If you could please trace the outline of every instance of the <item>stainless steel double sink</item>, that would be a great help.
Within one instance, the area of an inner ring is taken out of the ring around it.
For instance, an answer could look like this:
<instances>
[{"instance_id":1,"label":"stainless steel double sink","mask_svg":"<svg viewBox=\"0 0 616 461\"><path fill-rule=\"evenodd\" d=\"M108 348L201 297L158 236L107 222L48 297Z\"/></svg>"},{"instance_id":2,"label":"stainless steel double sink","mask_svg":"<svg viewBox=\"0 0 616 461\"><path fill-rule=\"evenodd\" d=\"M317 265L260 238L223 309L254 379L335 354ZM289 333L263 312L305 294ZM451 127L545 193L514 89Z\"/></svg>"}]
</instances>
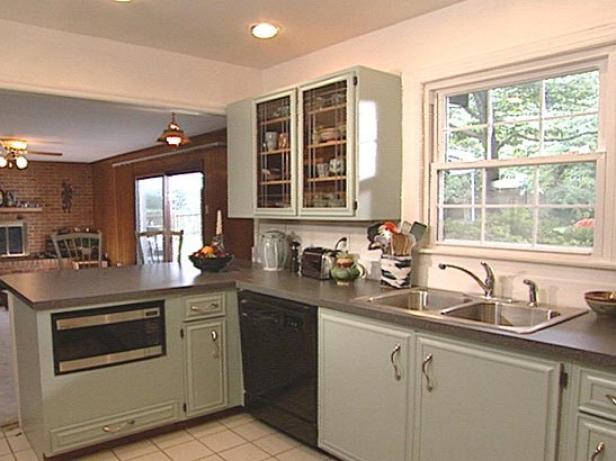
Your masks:
<instances>
[{"instance_id":1,"label":"stainless steel double sink","mask_svg":"<svg viewBox=\"0 0 616 461\"><path fill-rule=\"evenodd\" d=\"M489 299L450 291L416 287L384 293L379 295L356 298L354 301L365 302L371 305L402 309L413 315L422 316L456 323L486 327L523 334L532 333L589 312L582 308L558 307L542 305L535 307L531 307L526 303L506 298L493 298Z\"/></svg>"}]
</instances>

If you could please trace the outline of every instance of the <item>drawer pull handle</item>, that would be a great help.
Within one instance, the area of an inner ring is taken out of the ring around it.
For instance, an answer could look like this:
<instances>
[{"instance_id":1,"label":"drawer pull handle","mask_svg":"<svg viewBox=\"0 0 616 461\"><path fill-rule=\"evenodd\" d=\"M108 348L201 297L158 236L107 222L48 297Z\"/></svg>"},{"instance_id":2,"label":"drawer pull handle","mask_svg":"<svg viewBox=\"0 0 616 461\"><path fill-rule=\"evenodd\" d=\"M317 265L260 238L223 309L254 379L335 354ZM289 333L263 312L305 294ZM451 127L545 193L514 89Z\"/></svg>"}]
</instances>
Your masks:
<instances>
[{"instance_id":1,"label":"drawer pull handle","mask_svg":"<svg viewBox=\"0 0 616 461\"><path fill-rule=\"evenodd\" d=\"M191 311L196 312L207 312L211 310L218 309L220 304L216 303L212 303L207 307L191 306Z\"/></svg>"},{"instance_id":2,"label":"drawer pull handle","mask_svg":"<svg viewBox=\"0 0 616 461\"><path fill-rule=\"evenodd\" d=\"M107 425L103 426L103 431L107 433L116 433L121 431L129 426L133 426L135 424L135 420L131 419L124 422L112 425Z\"/></svg>"},{"instance_id":3,"label":"drawer pull handle","mask_svg":"<svg viewBox=\"0 0 616 461\"><path fill-rule=\"evenodd\" d=\"M599 455L603 453L605 449L605 443L603 442L599 442L590 458L591 461L595 461Z\"/></svg>"},{"instance_id":4,"label":"drawer pull handle","mask_svg":"<svg viewBox=\"0 0 616 461\"><path fill-rule=\"evenodd\" d=\"M611 401L612 404L616 405L616 396L611 394L606 394L606 398Z\"/></svg>"},{"instance_id":5,"label":"drawer pull handle","mask_svg":"<svg viewBox=\"0 0 616 461\"><path fill-rule=\"evenodd\" d=\"M218 343L218 339L219 337L217 331L213 330L211 332L211 338L213 343L215 347L214 351L212 352L212 356L217 359L220 355L220 347Z\"/></svg>"},{"instance_id":6,"label":"drawer pull handle","mask_svg":"<svg viewBox=\"0 0 616 461\"><path fill-rule=\"evenodd\" d=\"M401 345L397 344L392 351L390 355L390 360L392 365L394 369L394 376L396 381L400 381L402 377L400 369L397 362L397 358L399 355L401 351Z\"/></svg>"},{"instance_id":7,"label":"drawer pull handle","mask_svg":"<svg viewBox=\"0 0 616 461\"><path fill-rule=\"evenodd\" d=\"M426 379L426 390L431 393L434 388L430 377L428 372L428 368L431 363L433 359L433 356L430 352L425 358L422 363L422 372Z\"/></svg>"}]
</instances>

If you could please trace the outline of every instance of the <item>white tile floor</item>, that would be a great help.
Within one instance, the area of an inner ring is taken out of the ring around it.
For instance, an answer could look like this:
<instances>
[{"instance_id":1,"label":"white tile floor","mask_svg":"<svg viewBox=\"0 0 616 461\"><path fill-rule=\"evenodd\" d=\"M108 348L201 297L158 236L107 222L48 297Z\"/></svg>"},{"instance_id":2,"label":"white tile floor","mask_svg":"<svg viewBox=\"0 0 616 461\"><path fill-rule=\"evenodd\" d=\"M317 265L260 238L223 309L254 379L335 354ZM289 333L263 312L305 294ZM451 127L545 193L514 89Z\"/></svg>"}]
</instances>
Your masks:
<instances>
[{"instance_id":1,"label":"white tile floor","mask_svg":"<svg viewBox=\"0 0 616 461\"><path fill-rule=\"evenodd\" d=\"M169 433L141 440L98 452L79 459L85 461L194 461L198 460L209 461L318 461L335 459L307 447L262 423L245 413L241 413ZM0 432L0 461L37 461L29 443L18 428L9 428Z\"/></svg>"}]
</instances>

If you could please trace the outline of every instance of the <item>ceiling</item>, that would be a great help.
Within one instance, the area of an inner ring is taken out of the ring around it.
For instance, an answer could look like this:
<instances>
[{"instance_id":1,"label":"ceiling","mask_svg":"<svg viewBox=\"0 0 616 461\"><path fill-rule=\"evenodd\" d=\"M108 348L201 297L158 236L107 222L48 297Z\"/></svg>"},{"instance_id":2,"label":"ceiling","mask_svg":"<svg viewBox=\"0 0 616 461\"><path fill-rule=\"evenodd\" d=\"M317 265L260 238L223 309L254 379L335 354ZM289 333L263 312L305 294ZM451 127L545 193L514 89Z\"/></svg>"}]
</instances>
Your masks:
<instances>
[{"instance_id":1,"label":"ceiling","mask_svg":"<svg viewBox=\"0 0 616 461\"><path fill-rule=\"evenodd\" d=\"M99 37L176 52L189 55L253 67L264 68L377 29L457 3L464 0L164 0L133 0L129 3L121 3L110 0L2 0L0 18L57 30ZM249 25L265 19L283 27L277 39L266 41L256 40L249 35Z\"/></svg>"},{"instance_id":2,"label":"ceiling","mask_svg":"<svg viewBox=\"0 0 616 461\"><path fill-rule=\"evenodd\" d=\"M23 138L29 142L29 149L34 151L63 152L63 157L31 156L31 160L85 162L90 162L115 155L155 145L157 138L170 121L170 110L49 95L0 90L0 138ZM191 136L226 127L225 116L179 113L177 120L188 135Z\"/></svg>"}]
</instances>

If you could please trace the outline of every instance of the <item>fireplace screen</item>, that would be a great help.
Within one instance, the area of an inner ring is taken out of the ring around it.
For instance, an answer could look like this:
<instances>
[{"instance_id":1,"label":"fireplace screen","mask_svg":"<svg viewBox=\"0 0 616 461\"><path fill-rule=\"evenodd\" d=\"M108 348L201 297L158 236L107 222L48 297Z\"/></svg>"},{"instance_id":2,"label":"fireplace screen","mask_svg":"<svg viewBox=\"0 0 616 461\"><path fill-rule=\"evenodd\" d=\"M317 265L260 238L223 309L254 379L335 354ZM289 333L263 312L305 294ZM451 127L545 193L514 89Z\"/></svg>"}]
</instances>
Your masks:
<instances>
[{"instance_id":1,"label":"fireplace screen","mask_svg":"<svg viewBox=\"0 0 616 461\"><path fill-rule=\"evenodd\" d=\"M0 256L23 256L27 254L27 239L26 226L24 222L18 222L0 222Z\"/></svg>"}]
</instances>

